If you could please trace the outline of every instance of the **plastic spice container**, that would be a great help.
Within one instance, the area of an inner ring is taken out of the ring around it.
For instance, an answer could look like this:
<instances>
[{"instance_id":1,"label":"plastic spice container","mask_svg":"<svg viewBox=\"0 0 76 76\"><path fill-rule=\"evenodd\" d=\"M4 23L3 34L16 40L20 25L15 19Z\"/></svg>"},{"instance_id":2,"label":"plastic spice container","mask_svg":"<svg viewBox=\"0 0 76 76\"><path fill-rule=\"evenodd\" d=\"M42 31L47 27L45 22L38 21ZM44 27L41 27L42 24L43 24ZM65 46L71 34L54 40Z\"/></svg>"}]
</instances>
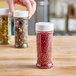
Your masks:
<instances>
[{"instance_id":1,"label":"plastic spice container","mask_svg":"<svg viewBox=\"0 0 76 76\"><path fill-rule=\"evenodd\" d=\"M53 35L54 25L52 23L44 22L38 22L40 23L36 23L36 30L37 44L37 62L36 66L40 68L44 68L42 69L46 68L44 69L49 68L53 67L52 58L52 47Z\"/></svg>"},{"instance_id":2,"label":"plastic spice container","mask_svg":"<svg viewBox=\"0 0 76 76\"><path fill-rule=\"evenodd\" d=\"M16 10L14 13L14 17L15 31L15 47L19 48L28 47L27 40L28 30L27 26L28 28L28 17L27 19L28 15L28 11L20 10Z\"/></svg>"},{"instance_id":3,"label":"plastic spice container","mask_svg":"<svg viewBox=\"0 0 76 76\"><path fill-rule=\"evenodd\" d=\"M10 36L11 32L10 30L11 28L10 29L11 25L9 25L9 18L8 20L9 9L7 8L0 8L0 44L9 44L10 42Z\"/></svg>"}]
</instances>

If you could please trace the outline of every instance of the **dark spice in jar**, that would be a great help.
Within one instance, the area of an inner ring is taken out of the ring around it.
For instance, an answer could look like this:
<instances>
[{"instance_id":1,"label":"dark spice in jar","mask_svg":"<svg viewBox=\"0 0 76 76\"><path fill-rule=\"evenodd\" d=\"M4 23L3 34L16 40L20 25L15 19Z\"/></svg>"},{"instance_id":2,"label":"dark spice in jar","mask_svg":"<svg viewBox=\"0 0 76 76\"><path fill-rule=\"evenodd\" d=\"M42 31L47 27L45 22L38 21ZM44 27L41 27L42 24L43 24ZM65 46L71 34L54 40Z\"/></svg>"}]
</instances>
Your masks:
<instances>
[{"instance_id":1,"label":"dark spice in jar","mask_svg":"<svg viewBox=\"0 0 76 76\"><path fill-rule=\"evenodd\" d=\"M9 41L8 30L8 16L0 16L0 44L8 44L9 43L8 39Z\"/></svg>"},{"instance_id":2,"label":"dark spice in jar","mask_svg":"<svg viewBox=\"0 0 76 76\"><path fill-rule=\"evenodd\" d=\"M15 47L22 48L23 47L27 47L27 20L24 18L15 18Z\"/></svg>"}]
</instances>

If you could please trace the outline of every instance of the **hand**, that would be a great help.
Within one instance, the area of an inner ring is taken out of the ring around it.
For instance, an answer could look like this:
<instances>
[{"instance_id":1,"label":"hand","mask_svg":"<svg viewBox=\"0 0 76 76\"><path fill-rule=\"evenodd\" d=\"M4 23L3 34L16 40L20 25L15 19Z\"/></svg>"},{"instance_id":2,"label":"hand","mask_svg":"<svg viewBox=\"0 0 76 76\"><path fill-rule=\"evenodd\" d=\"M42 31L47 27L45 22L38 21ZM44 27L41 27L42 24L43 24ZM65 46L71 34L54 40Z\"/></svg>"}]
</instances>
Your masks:
<instances>
[{"instance_id":1,"label":"hand","mask_svg":"<svg viewBox=\"0 0 76 76\"><path fill-rule=\"evenodd\" d=\"M36 2L33 0L6 0L9 6L9 8L13 16L14 6L15 4L19 4L23 6L26 6L29 12L29 14L28 18L32 18L30 17L35 13L36 7Z\"/></svg>"}]
</instances>

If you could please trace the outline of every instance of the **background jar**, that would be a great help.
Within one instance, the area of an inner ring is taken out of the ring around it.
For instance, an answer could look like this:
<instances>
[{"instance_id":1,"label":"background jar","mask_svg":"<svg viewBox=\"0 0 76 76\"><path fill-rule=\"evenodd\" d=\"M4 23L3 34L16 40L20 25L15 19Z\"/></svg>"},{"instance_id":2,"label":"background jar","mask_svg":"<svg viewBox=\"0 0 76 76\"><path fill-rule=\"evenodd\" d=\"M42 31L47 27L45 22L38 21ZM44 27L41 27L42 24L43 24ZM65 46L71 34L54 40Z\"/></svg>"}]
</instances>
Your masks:
<instances>
[{"instance_id":1,"label":"background jar","mask_svg":"<svg viewBox=\"0 0 76 76\"><path fill-rule=\"evenodd\" d=\"M28 15L28 11L20 10L16 10L14 13L14 21L15 27L14 25L15 29L15 47L19 48L28 47L27 39L28 31L28 27L27 29L28 25L28 17L27 19Z\"/></svg>"},{"instance_id":2,"label":"background jar","mask_svg":"<svg viewBox=\"0 0 76 76\"><path fill-rule=\"evenodd\" d=\"M53 35L54 25L52 23L44 22L38 22L40 23L36 23L36 30L37 44L37 62L36 66L40 68L51 68L53 66L52 59L52 47Z\"/></svg>"},{"instance_id":3,"label":"background jar","mask_svg":"<svg viewBox=\"0 0 76 76\"><path fill-rule=\"evenodd\" d=\"M8 18L9 10L8 8L0 8L0 44L9 44L10 42L10 37L11 33L10 28L11 30L11 25L9 25L9 18L8 20L9 16Z\"/></svg>"}]
</instances>

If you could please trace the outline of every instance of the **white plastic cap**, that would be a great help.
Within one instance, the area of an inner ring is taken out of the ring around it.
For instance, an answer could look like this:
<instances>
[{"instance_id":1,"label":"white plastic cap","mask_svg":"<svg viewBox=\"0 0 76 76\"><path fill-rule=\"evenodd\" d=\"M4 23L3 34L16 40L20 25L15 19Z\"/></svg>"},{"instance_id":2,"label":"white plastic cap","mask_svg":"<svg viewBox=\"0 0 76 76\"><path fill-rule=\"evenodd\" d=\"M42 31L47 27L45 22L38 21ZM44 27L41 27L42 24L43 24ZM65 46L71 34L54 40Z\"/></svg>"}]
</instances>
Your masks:
<instances>
[{"instance_id":1,"label":"white plastic cap","mask_svg":"<svg viewBox=\"0 0 76 76\"><path fill-rule=\"evenodd\" d=\"M43 31L41 32L50 31L54 31L54 24L49 22L38 22L40 23L36 23L36 31Z\"/></svg>"},{"instance_id":2,"label":"white plastic cap","mask_svg":"<svg viewBox=\"0 0 76 76\"><path fill-rule=\"evenodd\" d=\"M8 15L9 11L9 8L0 8L0 15Z\"/></svg>"},{"instance_id":3,"label":"white plastic cap","mask_svg":"<svg viewBox=\"0 0 76 76\"><path fill-rule=\"evenodd\" d=\"M28 17L28 11L22 10L18 10L14 11L14 17Z\"/></svg>"}]
</instances>

